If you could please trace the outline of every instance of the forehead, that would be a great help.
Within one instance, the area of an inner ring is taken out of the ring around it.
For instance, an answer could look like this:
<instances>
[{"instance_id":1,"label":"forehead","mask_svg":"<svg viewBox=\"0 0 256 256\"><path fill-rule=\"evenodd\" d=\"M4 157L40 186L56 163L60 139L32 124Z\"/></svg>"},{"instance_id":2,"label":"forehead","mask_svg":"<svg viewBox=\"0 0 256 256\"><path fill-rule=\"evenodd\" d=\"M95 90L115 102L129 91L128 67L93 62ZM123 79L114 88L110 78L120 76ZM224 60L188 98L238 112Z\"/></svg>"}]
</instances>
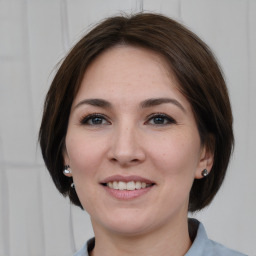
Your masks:
<instances>
[{"instance_id":1,"label":"forehead","mask_svg":"<svg viewBox=\"0 0 256 256\"><path fill-rule=\"evenodd\" d=\"M177 91L178 93L179 85L175 76L165 58L159 54L153 51L144 48L124 45L117 45L105 51L96 58L88 67L83 77L79 91L75 101L80 99L77 98L88 96L89 97L91 93L97 94L98 97L104 97L109 94L118 94L123 96L128 95L130 90L134 90L134 96L139 95L142 90L146 98L146 93L151 94L157 93L159 97L165 96L166 92Z\"/></svg>"}]
</instances>

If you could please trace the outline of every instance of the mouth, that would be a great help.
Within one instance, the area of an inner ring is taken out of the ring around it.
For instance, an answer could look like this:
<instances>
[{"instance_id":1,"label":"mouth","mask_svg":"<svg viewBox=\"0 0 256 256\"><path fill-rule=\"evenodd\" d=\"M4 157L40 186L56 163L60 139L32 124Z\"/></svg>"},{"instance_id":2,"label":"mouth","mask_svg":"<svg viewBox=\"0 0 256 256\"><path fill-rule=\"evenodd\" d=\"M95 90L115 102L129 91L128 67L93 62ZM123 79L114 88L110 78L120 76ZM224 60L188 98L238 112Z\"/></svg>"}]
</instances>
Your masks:
<instances>
[{"instance_id":1,"label":"mouth","mask_svg":"<svg viewBox=\"0 0 256 256\"><path fill-rule=\"evenodd\" d=\"M116 181L112 181L105 183L101 183L102 185L107 187L111 189L118 190L124 190L131 191L144 189L155 185L155 183L150 183L138 181L127 181L129 182L114 180Z\"/></svg>"},{"instance_id":2,"label":"mouth","mask_svg":"<svg viewBox=\"0 0 256 256\"><path fill-rule=\"evenodd\" d=\"M133 176L135 175L129 176L114 175L103 180L100 184L105 187L114 190L118 190L122 191L124 190L128 191L141 190L149 188L155 185L156 185L156 183L148 179L138 176Z\"/></svg>"}]
</instances>

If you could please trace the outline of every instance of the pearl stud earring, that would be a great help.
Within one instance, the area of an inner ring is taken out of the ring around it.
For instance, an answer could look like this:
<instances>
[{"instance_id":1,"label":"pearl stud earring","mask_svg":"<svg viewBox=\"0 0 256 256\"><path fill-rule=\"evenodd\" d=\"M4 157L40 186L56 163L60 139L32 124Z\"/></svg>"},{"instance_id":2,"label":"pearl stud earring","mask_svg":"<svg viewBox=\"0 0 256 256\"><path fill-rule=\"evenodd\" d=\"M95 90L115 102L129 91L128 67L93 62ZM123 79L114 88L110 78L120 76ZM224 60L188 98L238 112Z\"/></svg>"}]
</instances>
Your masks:
<instances>
[{"instance_id":1,"label":"pearl stud earring","mask_svg":"<svg viewBox=\"0 0 256 256\"><path fill-rule=\"evenodd\" d=\"M204 169L201 173L202 176L204 177L208 176L209 173L208 173L207 169Z\"/></svg>"},{"instance_id":2,"label":"pearl stud earring","mask_svg":"<svg viewBox=\"0 0 256 256\"><path fill-rule=\"evenodd\" d=\"M63 173L64 175L71 174L71 170L67 168L70 168L70 166L66 165L68 166L65 166Z\"/></svg>"}]
</instances>

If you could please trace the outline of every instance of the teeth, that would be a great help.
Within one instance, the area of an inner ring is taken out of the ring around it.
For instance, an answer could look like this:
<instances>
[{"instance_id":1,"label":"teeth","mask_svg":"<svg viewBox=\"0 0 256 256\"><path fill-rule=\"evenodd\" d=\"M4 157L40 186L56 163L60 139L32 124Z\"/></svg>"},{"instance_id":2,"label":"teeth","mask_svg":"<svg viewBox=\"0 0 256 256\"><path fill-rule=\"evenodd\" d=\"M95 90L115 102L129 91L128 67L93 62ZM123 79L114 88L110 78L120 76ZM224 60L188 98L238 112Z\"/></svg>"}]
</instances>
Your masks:
<instances>
[{"instance_id":1,"label":"teeth","mask_svg":"<svg viewBox=\"0 0 256 256\"><path fill-rule=\"evenodd\" d=\"M118 186L119 190L126 190L127 188L127 186L125 182L119 181Z\"/></svg>"},{"instance_id":2,"label":"teeth","mask_svg":"<svg viewBox=\"0 0 256 256\"><path fill-rule=\"evenodd\" d=\"M120 181L114 181L112 182L108 182L107 185L110 189L111 188L118 190L128 190L132 191L133 190L137 190L151 186L151 184L146 184L145 182L135 181L137 182L133 181L126 182Z\"/></svg>"},{"instance_id":3,"label":"teeth","mask_svg":"<svg viewBox=\"0 0 256 256\"><path fill-rule=\"evenodd\" d=\"M141 189L142 186L141 182L137 181L136 180L135 188L137 189Z\"/></svg>"},{"instance_id":4,"label":"teeth","mask_svg":"<svg viewBox=\"0 0 256 256\"><path fill-rule=\"evenodd\" d=\"M126 186L127 188L127 190L135 190L136 186L135 188L135 182L133 181L129 182L128 182Z\"/></svg>"},{"instance_id":5,"label":"teeth","mask_svg":"<svg viewBox=\"0 0 256 256\"><path fill-rule=\"evenodd\" d=\"M119 189L118 183L119 182L115 181L113 183L113 189ZM112 187L110 186L108 185L108 187ZM111 183L110 181L108 184Z\"/></svg>"},{"instance_id":6,"label":"teeth","mask_svg":"<svg viewBox=\"0 0 256 256\"><path fill-rule=\"evenodd\" d=\"M113 183L111 182L109 182L108 185L110 188L113 188Z\"/></svg>"}]
</instances>

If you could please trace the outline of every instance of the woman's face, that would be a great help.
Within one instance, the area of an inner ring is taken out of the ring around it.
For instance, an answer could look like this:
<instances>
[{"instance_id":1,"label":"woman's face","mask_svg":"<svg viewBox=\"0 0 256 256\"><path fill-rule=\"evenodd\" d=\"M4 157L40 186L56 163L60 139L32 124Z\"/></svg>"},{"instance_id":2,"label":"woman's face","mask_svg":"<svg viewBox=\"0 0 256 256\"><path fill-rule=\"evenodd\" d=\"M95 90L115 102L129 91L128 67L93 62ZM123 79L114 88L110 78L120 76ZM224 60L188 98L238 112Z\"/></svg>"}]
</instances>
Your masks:
<instances>
[{"instance_id":1,"label":"woman's face","mask_svg":"<svg viewBox=\"0 0 256 256\"><path fill-rule=\"evenodd\" d=\"M141 234L162 228L175 223L186 220L188 207L189 194L194 178L201 178L201 171L206 168L211 169L212 157L201 144L197 126L189 103L186 99L178 90L178 84L164 59L154 52L145 49L128 46L116 46L106 51L94 60L87 70L82 81L80 89L74 100L71 110L66 138L66 149L64 154L65 164L70 166L76 191L83 207L90 214L95 231L101 230L123 234Z\"/></svg>"}]
</instances>

